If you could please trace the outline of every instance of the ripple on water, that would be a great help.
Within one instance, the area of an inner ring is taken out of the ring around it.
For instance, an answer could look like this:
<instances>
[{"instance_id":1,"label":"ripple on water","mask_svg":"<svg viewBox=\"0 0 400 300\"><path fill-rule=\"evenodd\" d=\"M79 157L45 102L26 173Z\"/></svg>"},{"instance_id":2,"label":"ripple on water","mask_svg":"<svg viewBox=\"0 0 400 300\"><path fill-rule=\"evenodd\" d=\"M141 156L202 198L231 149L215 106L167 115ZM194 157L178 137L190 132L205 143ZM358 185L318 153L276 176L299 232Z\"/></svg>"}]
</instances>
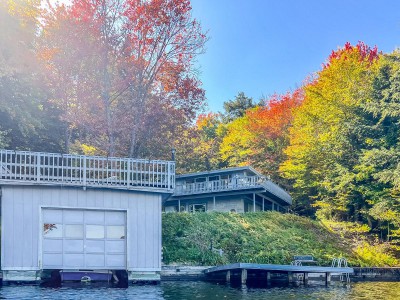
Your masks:
<instances>
[{"instance_id":1,"label":"ripple on water","mask_svg":"<svg viewBox=\"0 0 400 300\"><path fill-rule=\"evenodd\" d=\"M94 299L98 300L103 299L111 300L114 299L153 299L151 300L166 299L176 300L183 299L225 299L234 300L239 299L243 300L274 299L319 299L323 300L340 299L376 299L395 300L400 299L400 282L367 282L353 283L347 287L340 284L334 284L328 287L322 285L293 287L252 288L242 287L234 287L227 285L221 285L202 282L164 282L159 285L149 285L131 286L127 288L115 288L96 285L92 284L63 286L60 288L45 288L37 286L19 285L4 286L0 288L0 299L83 299L87 300Z\"/></svg>"}]
</instances>

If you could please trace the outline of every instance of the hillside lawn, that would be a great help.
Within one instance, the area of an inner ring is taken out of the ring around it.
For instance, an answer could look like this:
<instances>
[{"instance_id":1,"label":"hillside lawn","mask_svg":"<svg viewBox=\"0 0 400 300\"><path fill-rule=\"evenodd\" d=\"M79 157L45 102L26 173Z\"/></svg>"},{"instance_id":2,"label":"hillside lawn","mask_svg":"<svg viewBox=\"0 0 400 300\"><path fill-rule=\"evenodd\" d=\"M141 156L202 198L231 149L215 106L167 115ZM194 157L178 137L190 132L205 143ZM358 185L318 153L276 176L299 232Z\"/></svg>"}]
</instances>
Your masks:
<instances>
[{"instance_id":1,"label":"hillside lawn","mask_svg":"<svg viewBox=\"0 0 400 300\"><path fill-rule=\"evenodd\" d=\"M357 233L350 235L343 234L343 227L341 232L335 231L329 224L291 214L283 214L276 212L232 213L208 212L210 213L164 213L162 217L163 263L168 264L175 263L193 265L216 265L239 262L244 263L290 264L294 255L313 255L319 265L329 266L335 257L345 257L348 261L350 266L399 266L398 252L394 251L388 243L371 242L371 237L364 233ZM217 249L223 249L222 257Z\"/></svg>"}]
</instances>

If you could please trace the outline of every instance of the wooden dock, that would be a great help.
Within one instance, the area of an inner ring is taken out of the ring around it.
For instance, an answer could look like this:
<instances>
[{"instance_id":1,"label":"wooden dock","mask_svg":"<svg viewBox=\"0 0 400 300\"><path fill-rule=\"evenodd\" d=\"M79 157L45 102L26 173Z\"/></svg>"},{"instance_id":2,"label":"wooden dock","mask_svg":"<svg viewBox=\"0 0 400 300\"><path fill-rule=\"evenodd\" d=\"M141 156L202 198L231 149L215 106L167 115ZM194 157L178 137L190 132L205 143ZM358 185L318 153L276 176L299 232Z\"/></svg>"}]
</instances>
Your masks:
<instances>
[{"instance_id":1,"label":"wooden dock","mask_svg":"<svg viewBox=\"0 0 400 300\"><path fill-rule=\"evenodd\" d=\"M326 285L330 283L332 274L342 275L353 274L354 272L353 268L345 267L332 267L310 266L281 265L271 264L263 264L241 263L232 264L214 267L204 270L204 272L209 279L211 279L217 275L217 277L221 278L221 274L227 282L231 282L233 275L239 276L242 284L246 284L250 272L254 276L258 275L266 279L268 284L271 282L271 273L287 274L288 282L291 283L295 282L294 274L303 274L302 279L304 284L308 284L308 275L311 273L319 273L325 275L325 283Z\"/></svg>"}]
</instances>

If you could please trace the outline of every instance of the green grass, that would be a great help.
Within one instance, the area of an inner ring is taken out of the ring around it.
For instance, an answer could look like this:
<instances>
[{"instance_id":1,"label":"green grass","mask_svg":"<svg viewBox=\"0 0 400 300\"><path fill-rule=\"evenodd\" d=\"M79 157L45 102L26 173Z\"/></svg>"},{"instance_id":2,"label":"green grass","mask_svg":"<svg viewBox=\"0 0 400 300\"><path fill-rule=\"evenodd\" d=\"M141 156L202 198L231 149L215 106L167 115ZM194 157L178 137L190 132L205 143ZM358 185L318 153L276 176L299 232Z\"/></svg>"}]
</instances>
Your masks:
<instances>
[{"instance_id":1,"label":"green grass","mask_svg":"<svg viewBox=\"0 0 400 300\"><path fill-rule=\"evenodd\" d=\"M262 263L285 264L290 263L294 255L313 255L320 265L329 265L334 257L346 257L352 266L389 266L398 265L399 261L390 254L384 253L380 249L368 244L360 250L360 244L356 245L351 241L336 233L316 221L310 219L289 214L283 214L275 212L264 212L240 214L234 213L221 213L214 212L193 214L183 213L169 213L163 214L163 257L164 263L181 263L195 265L214 265L238 262L247 263ZM214 248L223 250L225 254L221 256L215 251L210 251L211 242ZM375 256L380 260L374 260Z\"/></svg>"}]
</instances>

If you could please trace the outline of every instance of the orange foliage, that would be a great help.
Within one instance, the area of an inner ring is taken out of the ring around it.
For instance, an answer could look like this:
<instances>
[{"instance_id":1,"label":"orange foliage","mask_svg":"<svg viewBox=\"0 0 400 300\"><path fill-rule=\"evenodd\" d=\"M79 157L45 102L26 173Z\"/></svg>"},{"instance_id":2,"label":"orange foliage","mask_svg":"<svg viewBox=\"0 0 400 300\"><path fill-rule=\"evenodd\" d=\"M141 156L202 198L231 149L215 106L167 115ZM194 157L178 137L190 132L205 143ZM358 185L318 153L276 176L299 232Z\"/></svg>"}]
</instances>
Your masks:
<instances>
[{"instance_id":1,"label":"orange foliage","mask_svg":"<svg viewBox=\"0 0 400 300\"><path fill-rule=\"evenodd\" d=\"M214 123L215 123L215 121L219 116L219 114L210 112L211 113L205 114L200 114L197 119L196 122L196 127L200 130L206 127L208 127Z\"/></svg>"},{"instance_id":2,"label":"orange foliage","mask_svg":"<svg viewBox=\"0 0 400 300\"><path fill-rule=\"evenodd\" d=\"M290 125L293 118L292 113L293 109L300 105L304 97L304 93L302 89L298 89L291 93L289 92L284 95L273 95L268 101L265 106L258 107L254 110L250 110L246 113L249 118L249 130L256 133L261 134L266 138L271 139L275 139L287 133L287 130Z\"/></svg>"}]
</instances>

